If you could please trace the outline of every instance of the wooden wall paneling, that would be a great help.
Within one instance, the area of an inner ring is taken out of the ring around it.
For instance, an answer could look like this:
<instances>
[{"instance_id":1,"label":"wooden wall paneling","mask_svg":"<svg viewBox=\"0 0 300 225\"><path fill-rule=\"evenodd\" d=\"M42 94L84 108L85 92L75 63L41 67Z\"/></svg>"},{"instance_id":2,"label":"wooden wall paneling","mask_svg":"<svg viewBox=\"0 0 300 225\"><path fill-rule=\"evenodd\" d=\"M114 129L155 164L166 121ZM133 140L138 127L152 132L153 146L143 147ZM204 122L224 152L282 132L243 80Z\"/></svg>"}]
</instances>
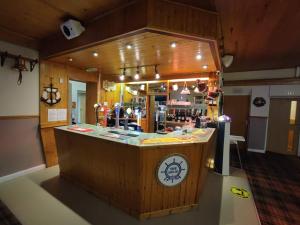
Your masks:
<instances>
[{"instance_id":1,"label":"wooden wall paneling","mask_svg":"<svg viewBox=\"0 0 300 225\"><path fill-rule=\"evenodd\" d=\"M45 103L40 101L40 120L41 134L44 153L47 167L49 167L57 164L57 152L56 145L53 128L55 126L68 125L68 120L64 121L48 122L48 109L61 109L63 108L67 109L68 99L68 76L65 64L64 65L47 61L40 61L40 95L41 97L44 87L48 87L50 83L50 78L54 78L52 80L53 86L57 88L61 94L61 101L53 106L50 106ZM63 83L60 83L60 78L63 79Z\"/></svg>"},{"instance_id":2,"label":"wooden wall paneling","mask_svg":"<svg viewBox=\"0 0 300 225\"><path fill-rule=\"evenodd\" d=\"M125 83L124 90L124 102L131 102L133 95L129 93L129 92L125 90L126 85Z\"/></svg>"},{"instance_id":3,"label":"wooden wall paneling","mask_svg":"<svg viewBox=\"0 0 300 225\"><path fill-rule=\"evenodd\" d=\"M97 83L98 81L98 73L96 72L89 73L83 70L84 69L79 69L75 67L67 65L67 72L70 80L78 81L83 82L90 82Z\"/></svg>"},{"instance_id":4,"label":"wooden wall paneling","mask_svg":"<svg viewBox=\"0 0 300 225\"><path fill-rule=\"evenodd\" d=\"M229 116L232 120L231 125L231 132L229 132L233 135L237 135L245 137L247 140L248 132L248 124L250 108L250 96L246 95L247 96L229 96L225 95L224 98L224 103L223 108L224 114ZM247 144L241 144L245 149L246 145Z\"/></svg>"},{"instance_id":5,"label":"wooden wall paneling","mask_svg":"<svg viewBox=\"0 0 300 225\"><path fill-rule=\"evenodd\" d=\"M56 165L57 165L58 162L57 153L56 141L54 135L54 129L53 127L49 127L47 128L43 128L40 130L41 134L41 137L44 151L46 163L46 166L49 167Z\"/></svg>"},{"instance_id":6,"label":"wooden wall paneling","mask_svg":"<svg viewBox=\"0 0 300 225\"><path fill-rule=\"evenodd\" d=\"M148 132L148 119L146 118L142 118L141 121L141 128L142 128L144 132Z\"/></svg>"},{"instance_id":7,"label":"wooden wall paneling","mask_svg":"<svg viewBox=\"0 0 300 225\"><path fill-rule=\"evenodd\" d=\"M116 90L114 91L105 91L102 87L101 94L101 100L102 104L104 102L108 102L108 107L113 107L116 102L120 102L120 93L121 87L120 83L118 84L116 84Z\"/></svg>"},{"instance_id":8,"label":"wooden wall paneling","mask_svg":"<svg viewBox=\"0 0 300 225\"><path fill-rule=\"evenodd\" d=\"M195 200L198 201L203 189L203 185L201 185L205 182L209 169L214 169L210 167L210 163L212 159L213 161L215 157L216 146L217 142L217 132L215 131L213 135L209 141L205 146L202 146L202 151L204 151L203 155L202 153L201 164L201 172L199 177L198 178L198 185L197 190L198 190Z\"/></svg>"},{"instance_id":9,"label":"wooden wall paneling","mask_svg":"<svg viewBox=\"0 0 300 225\"><path fill-rule=\"evenodd\" d=\"M41 128L45 127L60 125L67 125L68 121L48 122L48 109L67 109L68 107L68 74L65 65L60 64L47 61L41 61L40 64L40 95L41 97L43 90L44 92L44 87L48 87L50 83L50 78L53 78L52 81L54 87L58 88L59 91L61 95L61 101L58 103L52 106L40 101L40 124ZM64 83L60 83L60 79L62 79Z\"/></svg>"},{"instance_id":10,"label":"wooden wall paneling","mask_svg":"<svg viewBox=\"0 0 300 225\"><path fill-rule=\"evenodd\" d=\"M56 146L53 131L53 127L58 126L63 126L69 124L69 117L67 115L67 120L63 121L49 122L48 119L48 109L67 109L67 114L69 115L68 104L68 84L69 78L82 81L87 83L87 95L86 110L87 121L92 124L95 124L95 117L93 114L93 106L97 99L97 89L98 75L95 73L91 73L91 74L77 68L54 62L45 60L40 62L40 97L44 89L44 87L48 87L50 83L50 78L53 78L52 81L54 87L58 88L61 95L61 101L54 105L50 106L45 103L40 101L40 123L43 148L46 160L47 166L52 166L57 164L57 159Z\"/></svg>"},{"instance_id":11,"label":"wooden wall paneling","mask_svg":"<svg viewBox=\"0 0 300 225\"><path fill-rule=\"evenodd\" d=\"M204 183L206 171L202 171L205 167L205 163L212 150L210 143L185 144L165 146L134 146L115 142L76 133L55 129L55 133L57 141L59 160L61 175L66 178L80 185L119 208L141 219L171 214L184 211L196 206L198 203L200 192ZM185 156L189 163L189 172L185 180L179 185L172 187L168 187L161 185L157 178L157 167L162 160L172 154L180 154ZM214 139L210 141L213 143Z\"/></svg>"},{"instance_id":12,"label":"wooden wall paneling","mask_svg":"<svg viewBox=\"0 0 300 225\"><path fill-rule=\"evenodd\" d=\"M203 153L200 146L196 144L192 144L190 145L180 145L180 150L178 146L167 146L143 147L140 153L141 157L140 163L142 168L141 174L143 174L139 189L144 190L141 194L142 203L141 205L140 218L143 219L171 214L174 213L187 210L197 205L199 200L195 201L197 193L197 177L201 166L201 154ZM172 153L176 152L185 156L189 162L189 172L187 178L179 185L171 188L161 185L157 179L156 174L156 169L159 162Z\"/></svg>"},{"instance_id":13,"label":"wooden wall paneling","mask_svg":"<svg viewBox=\"0 0 300 225\"><path fill-rule=\"evenodd\" d=\"M137 162L139 149L136 147L120 144L119 143L102 140L99 143L99 139L78 134L56 130L56 137L58 145L59 162L61 166L61 175L66 178L81 185L86 189L91 191L101 198L109 202L113 205L122 209L132 214L137 214L138 210L138 200L137 196L139 192L138 187L139 171ZM88 149L88 151L83 151L84 149Z\"/></svg>"},{"instance_id":14,"label":"wooden wall paneling","mask_svg":"<svg viewBox=\"0 0 300 225\"><path fill-rule=\"evenodd\" d=\"M205 39L211 39L218 40L218 13L211 11L209 11L183 4L179 4L171 1L161 0L150 0L148 7L148 28L156 29L173 32L181 34L188 34L188 35L201 37Z\"/></svg>"},{"instance_id":15,"label":"wooden wall paneling","mask_svg":"<svg viewBox=\"0 0 300 225\"><path fill-rule=\"evenodd\" d=\"M93 83L89 82L87 83L86 84L86 123L91 124L96 124L96 121L94 109L94 104L97 103L97 83Z\"/></svg>"}]
</instances>

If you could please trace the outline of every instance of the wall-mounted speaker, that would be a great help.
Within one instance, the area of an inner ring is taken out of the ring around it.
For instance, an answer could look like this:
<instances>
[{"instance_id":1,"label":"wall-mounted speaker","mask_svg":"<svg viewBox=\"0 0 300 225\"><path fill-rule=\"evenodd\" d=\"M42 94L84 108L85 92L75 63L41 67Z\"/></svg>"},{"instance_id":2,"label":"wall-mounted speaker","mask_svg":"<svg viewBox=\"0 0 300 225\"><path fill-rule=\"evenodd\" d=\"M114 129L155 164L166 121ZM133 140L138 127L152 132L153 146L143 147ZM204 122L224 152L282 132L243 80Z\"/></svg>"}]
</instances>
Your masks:
<instances>
[{"instance_id":1,"label":"wall-mounted speaker","mask_svg":"<svg viewBox=\"0 0 300 225\"><path fill-rule=\"evenodd\" d=\"M64 35L68 40L78 37L81 33L85 31L85 29L80 22L72 19L69 19L60 25L61 30Z\"/></svg>"}]
</instances>

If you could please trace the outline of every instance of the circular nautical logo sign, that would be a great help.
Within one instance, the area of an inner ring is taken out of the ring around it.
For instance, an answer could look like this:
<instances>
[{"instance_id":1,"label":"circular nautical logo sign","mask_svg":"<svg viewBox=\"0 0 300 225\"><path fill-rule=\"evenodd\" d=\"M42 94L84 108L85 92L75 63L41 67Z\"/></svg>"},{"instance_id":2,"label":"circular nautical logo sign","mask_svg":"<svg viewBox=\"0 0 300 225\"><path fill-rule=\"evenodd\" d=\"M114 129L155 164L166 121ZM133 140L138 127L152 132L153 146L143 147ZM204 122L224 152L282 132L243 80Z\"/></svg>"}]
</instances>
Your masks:
<instances>
[{"instance_id":1,"label":"circular nautical logo sign","mask_svg":"<svg viewBox=\"0 0 300 225\"><path fill-rule=\"evenodd\" d=\"M187 175L189 167L188 162L183 156L179 155L171 155L166 158L158 165L157 176L160 183L164 185L169 187L177 185L183 181Z\"/></svg>"}]
</instances>

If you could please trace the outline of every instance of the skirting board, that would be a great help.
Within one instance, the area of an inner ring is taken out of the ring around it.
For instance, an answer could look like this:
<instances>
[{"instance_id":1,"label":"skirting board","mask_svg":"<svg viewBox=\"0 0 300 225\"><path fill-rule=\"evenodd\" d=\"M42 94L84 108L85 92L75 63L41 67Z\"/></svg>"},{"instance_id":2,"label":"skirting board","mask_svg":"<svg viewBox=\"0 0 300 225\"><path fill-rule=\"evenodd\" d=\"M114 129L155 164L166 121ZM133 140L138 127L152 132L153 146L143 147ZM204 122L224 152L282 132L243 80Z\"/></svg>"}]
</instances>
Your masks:
<instances>
[{"instance_id":1,"label":"skirting board","mask_svg":"<svg viewBox=\"0 0 300 225\"><path fill-rule=\"evenodd\" d=\"M19 171L15 173L0 177L0 183L16 178L24 175L30 174L30 173L38 171L46 168L46 165L44 164L42 164L31 168L20 171Z\"/></svg>"},{"instance_id":2,"label":"skirting board","mask_svg":"<svg viewBox=\"0 0 300 225\"><path fill-rule=\"evenodd\" d=\"M248 148L247 150L250 152L264 153L267 152L265 150L261 149L252 149Z\"/></svg>"}]
</instances>

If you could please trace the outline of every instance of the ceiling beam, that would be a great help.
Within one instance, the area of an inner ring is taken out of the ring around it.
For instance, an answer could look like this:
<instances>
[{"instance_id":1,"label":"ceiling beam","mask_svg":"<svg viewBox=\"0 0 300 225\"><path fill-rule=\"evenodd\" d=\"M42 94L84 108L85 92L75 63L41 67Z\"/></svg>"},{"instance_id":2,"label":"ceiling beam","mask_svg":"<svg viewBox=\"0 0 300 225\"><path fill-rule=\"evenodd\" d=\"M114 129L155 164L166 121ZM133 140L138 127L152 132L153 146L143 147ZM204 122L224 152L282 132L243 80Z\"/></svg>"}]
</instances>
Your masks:
<instances>
[{"instance_id":1,"label":"ceiling beam","mask_svg":"<svg viewBox=\"0 0 300 225\"><path fill-rule=\"evenodd\" d=\"M26 35L13 31L2 26L0 26L0 36L2 41L6 41L14 44L19 45L30 48L37 49L38 49L38 42L36 39ZM3 48L2 50L4 50Z\"/></svg>"}]
</instances>

